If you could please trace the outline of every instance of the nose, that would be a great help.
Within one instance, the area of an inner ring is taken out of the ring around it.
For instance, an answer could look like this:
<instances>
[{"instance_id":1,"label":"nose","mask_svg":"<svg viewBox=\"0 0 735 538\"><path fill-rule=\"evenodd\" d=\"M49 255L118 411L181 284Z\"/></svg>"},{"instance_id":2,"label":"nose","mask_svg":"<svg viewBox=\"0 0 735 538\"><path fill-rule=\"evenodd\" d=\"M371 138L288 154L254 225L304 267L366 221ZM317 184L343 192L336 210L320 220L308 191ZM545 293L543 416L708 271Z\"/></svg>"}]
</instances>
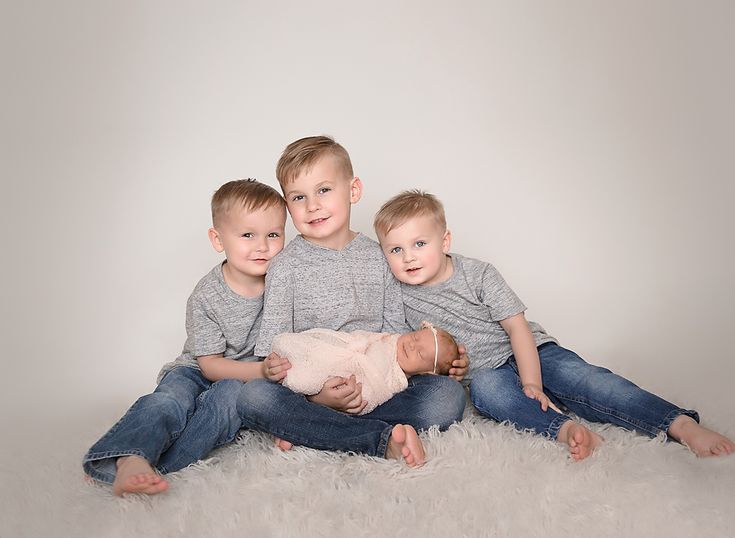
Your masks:
<instances>
[{"instance_id":1,"label":"nose","mask_svg":"<svg viewBox=\"0 0 735 538\"><path fill-rule=\"evenodd\" d=\"M402 251L403 255L403 259L404 263L407 263L414 260L415 258L414 254L409 250L405 249Z\"/></svg>"},{"instance_id":2,"label":"nose","mask_svg":"<svg viewBox=\"0 0 735 538\"><path fill-rule=\"evenodd\" d=\"M319 209L319 205L318 200L316 197L309 197L311 198L307 198L307 202L306 205L307 211L312 212L313 212Z\"/></svg>"},{"instance_id":3,"label":"nose","mask_svg":"<svg viewBox=\"0 0 735 538\"><path fill-rule=\"evenodd\" d=\"M263 237L261 238L260 238L256 245L256 251L261 252L265 252L269 250L268 247L267 237Z\"/></svg>"}]
</instances>

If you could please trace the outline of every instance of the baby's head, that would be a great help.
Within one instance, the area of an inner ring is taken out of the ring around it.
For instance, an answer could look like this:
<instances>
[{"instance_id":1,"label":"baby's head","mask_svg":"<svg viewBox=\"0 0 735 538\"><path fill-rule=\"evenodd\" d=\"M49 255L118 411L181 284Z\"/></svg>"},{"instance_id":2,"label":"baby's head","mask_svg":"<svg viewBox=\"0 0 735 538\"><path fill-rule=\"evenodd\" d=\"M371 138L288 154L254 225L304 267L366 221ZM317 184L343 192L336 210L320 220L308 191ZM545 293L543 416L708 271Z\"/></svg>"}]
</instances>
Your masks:
<instances>
[{"instance_id":1,"label":"baby's head","mask_svg":"<svg viewBox=\"0 0 735 538\"><path fill-rule=\"evenodd\" d=\"M424 322L422 329L403 334L398 338L396 355L399 365L408 377L414 375L432 373L442 375L448 375L454 361L459 358L459 352L457 344L453 337L445 331L434 327L429 322Z\"/></svg>"},{"instance_id":2,"label":"baby's head","mask_svg":"<svg viewBox=\"0 0 735 538\"><path fill-rule=\"evenodd\" d=\"M451 264L447 255L451 244L451 234L447 229L443 205L434 195L418 190L403 191L386 202L377 213L374 220L374 227L384 254L395 277L404 284L419 285L432 285L446 280L451 273Z\"/></svg>"}]
</instances>

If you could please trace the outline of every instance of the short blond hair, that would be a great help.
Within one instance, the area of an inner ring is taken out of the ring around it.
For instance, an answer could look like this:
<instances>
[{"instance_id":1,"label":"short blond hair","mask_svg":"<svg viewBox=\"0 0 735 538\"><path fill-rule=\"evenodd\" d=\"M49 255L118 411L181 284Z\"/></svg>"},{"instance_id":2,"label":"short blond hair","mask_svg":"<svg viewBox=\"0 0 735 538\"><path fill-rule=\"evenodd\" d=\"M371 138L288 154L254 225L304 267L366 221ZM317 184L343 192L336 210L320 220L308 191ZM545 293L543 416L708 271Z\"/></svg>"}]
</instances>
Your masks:
<instances>
[{"instance_id":1,"label":"short blond hair","mask_svg":"<svg viewBox=\"0 0 735 538\"><path fill-rule=\"evenodd\" d=\"M286 208L285 200L274 188L251 178L230 181L219 187L212 197L211 204L211 209L213 225L216 226L218 221L234 208L239 208L248 211L254 211L271 207L277 207Z\"/></svg>"},{"instance_id":2,"label":"short blond hair","mask_svg":"<svg viewBox=\"0 0 735 538\"><path fill-rule=\"evenodd\" d=\"M281 187L285 191L286 185L294 180L299 174L312 168L316 162L325 156L330 155L334 157L345 178L353 179L353 170L349 154L345 149L331 137L323 135L302 138L291 143L284 150L277 164L276 171L276 177Z\"/></svg>"},{"instance_id":3,"label":"short blond hair","mask_svg":"<svg viewBox=\"0 0 735 538\"><path fill-rule=\"evenodd\" d=\"M436 196L418 189L404 191L385 202L376 214L374 220L374 228L378 236L383 236L387 234L393 229L404 224L407 220L420 216L431 216L444 232L446 228L446 219L443 204Z\"/></svg>"},{"instance_id":4,"label":"short blond hair","mask_svg":"<svg viewBox=\"0 0 735 538\"><path fill-rule=\"evenodd\" d=\"M442 375L448 375L454 361L459 358L459 351L457 343L450 333L440 328L436 328L437 333L438 355L436 373Z\"/></svg>"}]
</instances>

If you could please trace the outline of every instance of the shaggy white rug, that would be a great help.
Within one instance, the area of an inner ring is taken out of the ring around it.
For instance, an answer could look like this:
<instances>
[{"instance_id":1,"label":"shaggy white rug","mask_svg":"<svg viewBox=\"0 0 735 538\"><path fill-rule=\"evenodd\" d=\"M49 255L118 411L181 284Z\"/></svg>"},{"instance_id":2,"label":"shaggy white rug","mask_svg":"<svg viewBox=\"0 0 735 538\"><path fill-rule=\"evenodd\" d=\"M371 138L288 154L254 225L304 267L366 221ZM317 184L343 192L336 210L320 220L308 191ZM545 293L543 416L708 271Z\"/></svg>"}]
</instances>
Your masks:
<instances>
[{"instance_id":1,"label":"shaggy white rug","mask_svg":"<svg viewBox=\"0 0 735 538\"><path fill-rule=\"evenodd\" d=\"M244 536L259 537L322 536L521 536L566 537L582 535L641 537L735 536L735 457L698 459L678 444L648 439L616 428L592 426L606 438L606 444L586 461L573 463L562 446L471 415L445 433L430 431L423 435L430 461L422 468L414 471L396 462L360 456L322 452L301 447L284 454L273 447L270 436L244 431L235 444L215 452L211 458L169 476L170 490L158 496L115 498L109 488L84 482L80 462L83 452L108 425L100 420L65 438L48 439L44 458L33 452L18 451L21 464L3 459L0 534L1 538L30 537Z\"/></svg>"}]
</instances>

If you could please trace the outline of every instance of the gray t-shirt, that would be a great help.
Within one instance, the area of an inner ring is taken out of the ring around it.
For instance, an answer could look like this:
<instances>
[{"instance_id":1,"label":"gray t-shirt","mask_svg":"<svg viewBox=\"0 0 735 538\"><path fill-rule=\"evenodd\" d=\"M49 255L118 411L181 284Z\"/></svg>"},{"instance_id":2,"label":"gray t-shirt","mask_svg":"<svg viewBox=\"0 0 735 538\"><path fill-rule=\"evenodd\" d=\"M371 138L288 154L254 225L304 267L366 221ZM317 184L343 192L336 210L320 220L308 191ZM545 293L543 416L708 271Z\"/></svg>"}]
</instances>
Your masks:
<instances>
[{"instance_id":1,"label":"gray t-shirt","mask_svg":"<svg viewBox=\"0 0 735 538\"><path fill-rule=\"evenodd\" d=\"M266 276L263 319L255 350L257 356L268 356L273 339L277 334L299 332L314 328L324 328L343 331L409 332L404 315L400 284L393 276L378 244L362 234L358 234L343 250L334 250L311 243L299 236L293 239L273 261Z\"/></svg>"},{"instance_id":2,"label":"gray t-shirt","mask_svg":"<svg viewBox=\"0 0 735 538\"><path fill-rule=\"evenodd\" d=\"M419 329L422 320L427 320L450 333L460 343L465 345L470 361L470 370L465 379L469 380L476 369L487 367L496 368L504 364L513 353L508 335L499 322L512 316L524 312L526 307L507 284L495 267L488 263L456 254L451 254L453 273L449 279L436 285L422 286L402 284L402 291L407 322L415 330ZM547 334L541 326L533 322L529 322L537 346L547 342L557 341Z\"/></svg>"},{"instance_id":3,"label":"gray t-shirt","mask_svg":"<svg viewBox=\"0 0 735 538\"><path fill-rule=\"evenodd\" d=\"M263 305L263 295L255 297L244 297L234 292L225 282L221 264L218 264L198 282L187 302L186 324L187 338L181 354L175 361L165 364L158 376L159 383L164 374L176 367L183 366L199 369L196 357L221 354L227 359L240 360L257 360L254 353L255 343L260 328Z\"/></svg>"}]
</instances>

